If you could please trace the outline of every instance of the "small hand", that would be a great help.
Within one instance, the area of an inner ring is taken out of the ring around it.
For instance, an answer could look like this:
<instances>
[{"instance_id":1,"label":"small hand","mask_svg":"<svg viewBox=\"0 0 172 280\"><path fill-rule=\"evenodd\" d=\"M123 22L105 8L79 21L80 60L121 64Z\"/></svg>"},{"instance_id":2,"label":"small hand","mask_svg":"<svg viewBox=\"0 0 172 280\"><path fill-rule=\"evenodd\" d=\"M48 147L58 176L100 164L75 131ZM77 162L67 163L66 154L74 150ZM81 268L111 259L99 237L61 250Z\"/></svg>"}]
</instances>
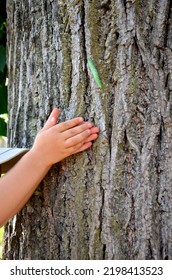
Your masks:
<instances>
[{"instance_id":1,"label":"small hand","mask_svg":"<svg viewBox=\"0 0 172 280\"><path fill-rule=\"evenodd\" d=\"M64 159L64 158L76 153L83 151L87 149L92 146L92 141L96 139L98 136L99 129L91 122L84 122L83 118L79 117L57 124L58 116L59 118L59 111L56 107L52 112L49 118L44 127L38 134L36 138L33 146L32 151L36 152L39 157L44 161L47 166L49 166Z\"/></svg>"}]
</instances>

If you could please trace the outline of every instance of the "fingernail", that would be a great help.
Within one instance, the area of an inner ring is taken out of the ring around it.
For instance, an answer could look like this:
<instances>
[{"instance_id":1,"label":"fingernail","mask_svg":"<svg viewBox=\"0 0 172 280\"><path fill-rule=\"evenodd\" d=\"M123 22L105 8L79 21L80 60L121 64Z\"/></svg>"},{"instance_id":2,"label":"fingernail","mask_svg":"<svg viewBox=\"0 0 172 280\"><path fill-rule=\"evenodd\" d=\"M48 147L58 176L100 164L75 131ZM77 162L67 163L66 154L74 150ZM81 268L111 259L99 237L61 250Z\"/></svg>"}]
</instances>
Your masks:
<instances>
[{"instance_id":1,"label":"fingernail","mask_svg":"<svg viewBox=\"0 0 172 280\"><path fill-rule=\"evenodd\" d=\"M83 118L81 116L79 119L79 122L83 122Z\"/></svg>"},{"instance_id":2,"label":"fingernail","mask_svg":"<svg viewBox=\"0 0 172 280\"><path fill-rule=\"evenodd\" d=\"M93 123L88 123L88 127L91 128L93 125Z\"/></svg>"},{"instance_id":3,"label":"fingernail","mask_svg":"<svg viewBox=\"0 0 172 280\"><path fill-rule=\"evenodd\" d=\"M55 117L52 117L50 121L51 123L55 123L56 121Z\"/></svg>"}]
</instances>

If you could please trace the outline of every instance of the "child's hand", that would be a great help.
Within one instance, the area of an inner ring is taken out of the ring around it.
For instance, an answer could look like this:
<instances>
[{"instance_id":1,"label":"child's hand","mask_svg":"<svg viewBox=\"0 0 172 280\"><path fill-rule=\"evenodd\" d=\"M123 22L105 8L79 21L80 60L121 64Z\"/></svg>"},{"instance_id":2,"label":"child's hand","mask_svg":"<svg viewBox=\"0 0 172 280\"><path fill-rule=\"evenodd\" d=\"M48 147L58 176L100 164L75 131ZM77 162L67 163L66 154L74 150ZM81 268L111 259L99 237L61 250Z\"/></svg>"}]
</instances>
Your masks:
<instances>
[{"instance_id":1,"label":"child's hand","mask_svg":"<svg viewBox=\"0 0 172 280\"><path fill-rule=\"evenodd\" d=\"M94 123L88 122L84 122L82 118L78 117L56 125L59 115L59 111L56 107L52 112L49 118L44 127L38 134L35 140L35 142L30 152L34 152L46 166L50 166L55 163L60 161L66 157L71 155L85 150L92 145L91 141L95 140L98 136L99 129L92 124Z\"/></svg>"}]
</instances>

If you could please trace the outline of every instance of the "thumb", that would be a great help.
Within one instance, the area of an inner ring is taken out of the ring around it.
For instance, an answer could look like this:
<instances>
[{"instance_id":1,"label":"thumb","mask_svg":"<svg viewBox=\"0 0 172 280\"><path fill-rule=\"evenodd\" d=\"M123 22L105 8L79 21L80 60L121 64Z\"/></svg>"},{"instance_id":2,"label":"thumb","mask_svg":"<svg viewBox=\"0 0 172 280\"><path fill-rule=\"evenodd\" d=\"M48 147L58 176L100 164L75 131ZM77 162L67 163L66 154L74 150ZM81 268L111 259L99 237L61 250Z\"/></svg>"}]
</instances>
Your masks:
<instances>
[{"instance_id":1,"label":"thumb","mask_svg":"<svg viewBox=\"0 0 172 280\"><path fill-rule=\"evenodd\" d=\"M46 130L50 128L55 125L56 125L57 121L59 117L60 113L59 109L55 108L54 108L49 117L42 130Z\"/></svg>"}]
</instances>

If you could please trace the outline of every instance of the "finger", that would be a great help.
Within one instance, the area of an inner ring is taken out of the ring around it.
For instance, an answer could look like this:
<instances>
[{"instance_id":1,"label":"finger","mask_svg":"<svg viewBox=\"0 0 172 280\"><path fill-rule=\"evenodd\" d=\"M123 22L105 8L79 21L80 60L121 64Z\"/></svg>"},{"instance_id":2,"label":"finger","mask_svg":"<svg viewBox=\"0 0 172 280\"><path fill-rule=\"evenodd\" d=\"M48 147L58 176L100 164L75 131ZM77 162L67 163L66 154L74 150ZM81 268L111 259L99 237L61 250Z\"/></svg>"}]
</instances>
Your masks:
<instances>
[{"instance_id":1,"label":"finger","mask_svg":"<svg viewBox=\"0 0 172 280\"><path fill-rule=\"evenodd\" d=\"M92 134L86 139L85 143L96 140L98 138L98 134L94 133L96 134Z\"/></svg>"},{"instance_id":2,"label":"finger","mask_svg":"<svg viewBox=\"0 0 172 280\"><path fill-rule=\"evenodd\" d=\"M98 127L94 127L94 125L91 129L91 131L94 135L94 133L98 133L99 132L99 128Z\"/></svg>"},{"instance_id":3,"label":"finger","mask_svg":"<svg viewBox=\"0 0 172 280\"><path fill-rule=\"evenodd\" d=\"M74 154L78 153L79 152L83 151L89 148L90 146L91 148L92 142L87 142L89 143L80 143L67 149L67 152L68 156Z\"/></svg>"},{"instance_id":4,"label":"finger","mask_svg":"<svg viewBox=\"0 0 172 280\"><path fill-rule=\"evenodd\" d=\"M93 125L94 124L89 122L86 122L82 123L82 124L70 129L63 133L63 135L64 139L68 139L75 136L76 135L81 133L88 129L90 129ZM91 129L90 132L91 134Z\"/></svg>"},{"instance_id":5,"label":"finger","mask_svg":"<svg viewBox=\"0 0 172 280\"><path fill-rule=\"evenodd\" d=\"M59 132L63 132L72 128L76 126L81 124L83 122L83 118L82 117L78 117L76 118L75 118L71 120L66 121L59 124L58 125L58 130Z\"/></svg>"},{"instance_id":6,"label":"finger","mask_svg":"<svg viewBox=\"0 0 172 280\"><path fill-rule=\"evenodd\" d=\"M59 117L60 113L59 109L55 108L54 108L49 117L42 130L46 130L55 125L56 124Z\"/></svg>"},{"instance_id":7,"label":"finger","mask_svg":"<svg viewBox=\"0 0 172 280\"><path fill-rule=\"evenodd\" d=\"M73 154L75 154L83 151L91 147L92 146L92 142L89 142L85 143L79 148L75 150Z\"/></svg>"},{"instance_id":8,"label":"finger","mask_svg":"<svg viewBox=\"0 0 172 280\"><path fill-rule=\"evenodd\" d=\"M76 146L78 144L83 144L91 133L91 131L92 130L89 129L85 130L82 132L72 137L68 138L65 142L66 148L68 148Z\"/></svg>"}]
</instances>

